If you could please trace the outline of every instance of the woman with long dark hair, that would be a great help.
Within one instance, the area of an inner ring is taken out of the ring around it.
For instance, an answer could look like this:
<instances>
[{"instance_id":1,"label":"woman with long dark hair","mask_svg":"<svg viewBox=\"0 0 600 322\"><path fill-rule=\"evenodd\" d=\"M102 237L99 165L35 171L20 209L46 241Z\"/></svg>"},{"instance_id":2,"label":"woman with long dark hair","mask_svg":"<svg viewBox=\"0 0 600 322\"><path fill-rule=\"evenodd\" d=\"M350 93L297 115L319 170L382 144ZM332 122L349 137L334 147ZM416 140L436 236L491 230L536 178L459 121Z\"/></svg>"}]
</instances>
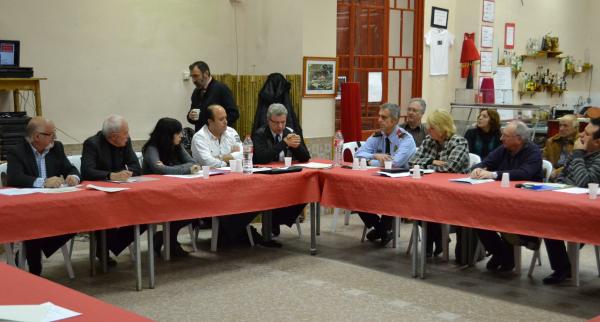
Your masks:
<instances>
[{"instance_id":1,"label":"woman with long dark hair","mask_svg":"<svg viewBox=\"0 0 600 322\"><path fill-rule=\"evenodd\" d=\"M200 168L194 161L181 145L182 133L182 124L176 119L166 117L160 119L151 133L150 138L142 148L143 160L142 170L144 174L191 174L199 172ZM179 230L192 222L191 220L172 221L170 232L171 254L177 257L186 256L187 252L177 242L177 235ZM154 247L155 251L160 252L163 242L163 237L162 233L156 233L154 237L155 242Z\"/></svg>"},{"instance_id":2,"label":"woman with long dark hair","mask_svg":"<svg viewBox=\"0 0 600 322\"><path fill-rule=\"evenodd\" d=\"M492 151L501 145L500 139L501 135L500 128L500 117L496 110L490 109L481 109L477 119L477 127L467 130L464 137L468 141L469 147L469 152L479 155L482 160Z\"/></svg>"}]
</instances>

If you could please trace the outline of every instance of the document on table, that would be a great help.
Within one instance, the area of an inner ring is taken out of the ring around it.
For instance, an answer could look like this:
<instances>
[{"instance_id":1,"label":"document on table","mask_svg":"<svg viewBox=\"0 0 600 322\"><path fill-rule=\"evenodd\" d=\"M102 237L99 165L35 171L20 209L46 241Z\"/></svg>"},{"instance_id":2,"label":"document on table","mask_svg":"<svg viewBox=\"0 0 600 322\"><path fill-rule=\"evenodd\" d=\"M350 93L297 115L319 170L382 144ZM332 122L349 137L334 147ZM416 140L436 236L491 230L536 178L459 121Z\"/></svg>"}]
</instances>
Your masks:
<instances>
[{"instance_id":1,"label":"document on table","mask_svg":"<svg viewBox=\"0 0 600 322\"><path fill-rule=\"evenodd\" d=\"M328 169L333 167L333 165L332 164L313 162L310 162L302 164L297 164L297 166L313 169Z\"/></svg>"},{"instance_id":2,"label":"document on table","mask_svg":"<svg viewBox=\"0 0 600 322\"><path fill-rule=\"evenodd\" d=\"M113 192L117 192L130 189L131 188L123 187L104 187L91 184L87 184L89 185L86 185L86 188L94 190L98 190L100 191L112 193Z\"/></svg>"},{"instance_id":3,"label":"document on table","mask_svg":"<svg viewBox=\"0 0 600 322\"><path fill-rule=\"evenodd\" d=\"M38 193L56 193L75 192L81 190L76 187L62 187L60 188L14 188L0 189L0 195L14 196L31 194Z\"/></svg>"},{"instance_id":4,"label":"document on table","mask_svg":"<svg viewBox=\"0 0 600 322\"><path fill-rule=\"evenodd\" d=\"M557 183L548 183L530 182L526 182L521 184L521 187L528 190L539 191L558 190L567 188L571 187L570 185Z\"/></svg>"},{"instance_id":5,"label":"document on table","mask_svg":"<svg viewBox=\"0 0 600 322\"><path fill-rule=\"evenodd\" d=\"M387 172L379 171L377 173L383 176L385 176L393 178L408 177L412 176L412 174L408 172L391 173Z\"/></svg>"},{"instance_id":6,"label":"document on table","mask_svg":"<svg viewBox=\"0 0 600 322\"><path fill-rule=\"evenodd\" d=\"M39 305L12 305L0 306L0 320L3 321L36 322L48 322L61 320L80 315L82 314L56 305L50 302L47 302Z\"/></svg>"},{"instance_id":7,"label":"document on table","mask_svg":"<svg viewBox=\"0 0 600 322\"><path fill-rule=\"evenodd\" d=\"M185 179L203 178L203 174L201 172L199 173L194 174L178 175L166 175L164 176L171 177ZM218 169L211 169L209 173L210 176L217 175L225 174L226 172L220 168Z\"/></svg>"},{"instance_id":8,"label":"document on table","mask_svg":"<svg viewBox=\"0 0 600 322\"><path fill-rule=\"evenodd\" d=\"M137 176L135 177L131 177L126 180L127 181L121 181L111 180L108 182L117 183L127 183L142 182L159 180L158 178L141 176Z\"/></svg>"},{"instance_id":9,"label":"document on table","mask_svg":"<svg viewBox=\"0 0 600 322\"><path fill-rule=\"evenodd\" d=\"M587 194L589 193L589 189L587 188L574 187L570 187L570 188L561 189L557 190L553 190L553 191L565 193L574 194Z\"/></svg>"},{"instance_id":10,"label":"document on table","mask_svg":"<svg viewBox=\"0 0 600 322\"><path fill-rule=\"evenodd\" d=\"M451 179L448 181L454 182L472 184L479 184L493 182L496 180L490 179L475 179L468 177L465 178Z\"/></svg>"}]
</instances>

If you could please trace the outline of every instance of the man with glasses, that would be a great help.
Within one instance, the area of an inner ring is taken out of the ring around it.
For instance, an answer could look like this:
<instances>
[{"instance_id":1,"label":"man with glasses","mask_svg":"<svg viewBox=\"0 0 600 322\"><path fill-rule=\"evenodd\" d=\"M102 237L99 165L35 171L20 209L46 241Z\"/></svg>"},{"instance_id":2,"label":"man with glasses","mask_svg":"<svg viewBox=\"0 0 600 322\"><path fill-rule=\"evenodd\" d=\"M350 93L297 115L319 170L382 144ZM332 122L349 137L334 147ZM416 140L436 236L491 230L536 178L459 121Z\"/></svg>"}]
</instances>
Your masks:
<instances>
[{"instance_id":1,"label":"man with glasses","mask_svg":"<svg viewBox=\"0 0 600 322\"><path fill-rule=\"evenodd\" d=\"M542 158L540 149L533 143L529 141L529 129L522 121L511 121L502 131L501 141L502 145L494 150L480 163L472 167L471 178L478 179L488 179L501 180L503 173L508 173L510 180L523 181L543 181ZM493 271L506 272L514 270L514 252L512 243L520 243L534 249L539 247L539 239L527 236L503 235L504 239L496 232L482 229L477 231L480 239L488 252L492 254L492 258L487 263L487 269ZM506 239L513 236L518 238L510 238L511 243Z\"/></svg>"},{"instance_id":2,"label":"man with glasses","mask_svg":"<svg viewBox=\"0 0 600 322\"><path fill-rule=\"evenodd\" d=\"M79 171L70 163L65 154L62 143L55 140L56 136L54 123L41 117L33 117L27 125L25 138L17 145L8 151L7 182L9 186L24 188L57 188L63 185L74 186L80 182ZM63 235L25 241L25 253L30 272L39 276L42 270L41 259L41 251L49 257L74 235L72 234Z\"/></svg>"},{"instance_id":3,"label":"man with glasses","mask_svg":"<svg viewBox=\"0 0 600 322\"><path fill-rule=\"evenodd\" d=\"M283 162L286 156L292 157L292 161L307 162L310 158L310 154L301 135L296 134L291 128L286 127L286 123L288 111L284 105L277 103L272 103L267 110L267 123L255 131L252 136L254 147L253 162L257 164L262 164L274 162ZM307 204L300 204L272 210L272 233L276 236L280 234L280 225L284 224L291 227Z\"/></svg>"},{"instance_id":4,"label":"man with glasses","mask_svg":"<svg viewBox=\"0 0 600 322\"><path fill-rule=\"evenodd\" d=\"M400 126L408 132L412 136L415 141L417 147L420 147L422 142L427 135L426 125L422 123L422 118L425 112L426 108L426 104L424 100L420 98L412 98L409 102L407 111L406 122Z\"/></svg>"},{"instance_id":5,"label":"man with glasses","mask_svg":"<svg viewBox=\"0 0 600 322\"><path fill-rule=\"evenodd\" d=\"M193 82L196 87L192 94L190 110L188 113L187 118L190 123L195 125L195 133L207 124L208 119L207 108L212 105L220 105L225 109L227 116L227 122L230 127L234 127L235 122L239 117L239 112L230 89L224 84L212 78L209 67L204 61L198 61L193 63L189 66L190 74Z\"/></svg>"}]
</instances>

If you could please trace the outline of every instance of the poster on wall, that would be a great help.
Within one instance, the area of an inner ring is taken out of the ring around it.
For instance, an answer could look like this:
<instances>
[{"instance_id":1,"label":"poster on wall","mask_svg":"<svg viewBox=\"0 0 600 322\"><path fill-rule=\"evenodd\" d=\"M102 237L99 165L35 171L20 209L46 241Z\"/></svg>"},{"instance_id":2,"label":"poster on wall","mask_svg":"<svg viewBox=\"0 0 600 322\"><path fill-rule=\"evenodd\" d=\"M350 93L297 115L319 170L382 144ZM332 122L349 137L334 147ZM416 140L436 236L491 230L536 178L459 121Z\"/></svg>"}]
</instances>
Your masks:
<instances>
[{"instance_id":1,"label":"poster on wall","mask_svg":"<svg viewBox=\"0 0 600 322\"><path fill-rule=\"evenodd\" d=\"M505 41L504 48L507 49L514 49L515 33L515 23L506 23L505 26Z\"/></svg>"},{"instance_id":2,"label":"poster on wall","mask_svg":"<svg viewBox=\"0 0 600 322\"><path fill-rule=\"evenodd\" d=\"M481 29L481 47L484 48L491 48L493 47L494 29L493 27L489 26L482 26Z\"/></svg>"},{"instance_id":3,"label":"poster on wall","mask_svg":"<svg viewBox=\"0 0 600 322\"><path fill-rule=\"evenodd\" d=\"M337 59L334 57L303 57L303 97L335 97L337 90Z\"/></svg>"},{"instance_id":4,"label":"poster on wall","mask_svg":"<svg viewBox=\"0 0 600 322\"><path fill-rule=\"evenodd\" d=\"M482 21L487 22L494 22L495 18L495 4L494 0L483 0L482 19Z\"/></svg>"},{"instance_id":5,"label":"poster on wall","mask_svg":"<svg viewBox=\"0 0 600 322\"><path fill-rule=\"evenodd\" d=\"M382 102L382 72L368 72L368 102Z\"/></svg>"},{"instance_id":6,"label":"poster on wall","mask_svg":"<svg viewBox=\"0 0 600 322\"><path fill-rule=\"evenodd\" d=\"M483 73L490 73L492 72L493 52L491 51L481 51L480 56L480 72Z\"/></svg>"}]
</instances>

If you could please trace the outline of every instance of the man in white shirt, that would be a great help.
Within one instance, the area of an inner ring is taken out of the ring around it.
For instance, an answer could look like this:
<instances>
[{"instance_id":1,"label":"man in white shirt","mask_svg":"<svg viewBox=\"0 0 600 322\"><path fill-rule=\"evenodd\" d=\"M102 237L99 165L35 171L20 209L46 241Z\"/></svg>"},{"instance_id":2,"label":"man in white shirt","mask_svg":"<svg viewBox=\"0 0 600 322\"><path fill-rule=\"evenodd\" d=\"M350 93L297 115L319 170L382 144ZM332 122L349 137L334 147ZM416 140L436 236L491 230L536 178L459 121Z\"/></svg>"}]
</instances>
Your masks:
<instances>
[{"instance_id":1,"label":"man in white shirt","mask_svg":"<svg viewBox=\"0 0 600 322\"><path fill-rule=\"evenodd\" d=\"M207 108L208 123L201 128L193 137L192 142L192 155L195 160L202 165L214 167L222 167L227 166L229 160L242 158L242 143L238 134L235 129L227 126L227 114L224 108L219 105L212 105Z\"/></svg>"}]
</instances>

